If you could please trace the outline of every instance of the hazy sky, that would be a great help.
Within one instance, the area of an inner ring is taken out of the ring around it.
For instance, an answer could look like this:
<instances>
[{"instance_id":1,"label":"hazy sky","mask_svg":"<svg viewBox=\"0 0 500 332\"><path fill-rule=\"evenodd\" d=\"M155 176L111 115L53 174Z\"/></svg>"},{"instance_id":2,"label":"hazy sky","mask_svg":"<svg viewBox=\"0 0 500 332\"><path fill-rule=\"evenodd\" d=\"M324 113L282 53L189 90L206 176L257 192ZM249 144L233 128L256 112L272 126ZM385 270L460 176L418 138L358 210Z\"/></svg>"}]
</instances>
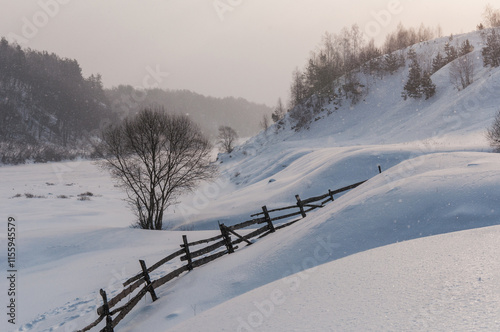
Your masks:
<instances>
[{"instance_id":1,"label":"hazy sky","mask_svg":"<svg viewBox=\"0 0 500 332\"><path fill-rule=\"evenodd\" d=\"M21 46L58 53L61 57L77 58L86 76L100 72L106 87L128 84L138 87L154 87L192 90L196 92L217 97L234 96L274 106L279 96L286 100L292 72L295 67L303 68L311 50L315 49L325 31L336 33L343 27L357 23L363 31L381 43L386 33L392 31L400 21L406 26L418 26L421 22L430 26L441 25L445 35L472 31L481 20L481 13L488 2L499 8L494 0L352 0L348 1L326 0L39 0L35 1L13 0L0 0L0 35L18 39Z\"/></svg>"}]
</instances>

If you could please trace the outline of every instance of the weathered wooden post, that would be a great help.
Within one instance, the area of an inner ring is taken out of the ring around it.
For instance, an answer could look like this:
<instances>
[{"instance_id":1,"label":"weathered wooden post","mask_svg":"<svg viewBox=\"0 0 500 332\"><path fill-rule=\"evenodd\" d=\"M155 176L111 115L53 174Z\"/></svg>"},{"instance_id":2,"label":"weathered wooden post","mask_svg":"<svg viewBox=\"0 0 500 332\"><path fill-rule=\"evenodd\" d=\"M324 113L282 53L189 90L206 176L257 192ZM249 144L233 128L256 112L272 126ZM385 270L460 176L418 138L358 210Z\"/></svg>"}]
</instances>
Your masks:
<instances>
[{"instance_id":1,"label":"weathered wooden post","mask_svg":"<svg viewBox=\"0 0 500 332\"><path fill-rule=\"evenodd\" d=\"M143 271L143 276L147 286L148 286L149 289L148 290L152 298L153 302L157 300L158 299L156 295L153 286L152 288L150 277L144 260L139 260L141 267Z\"/></svg>"},{"instance_id":2,"label":"weathered wooden post","mask_svg":"<svg viewBox=\"0 0 500 332\"><path fill-rule=\"evenodd\" d=\"M188 244L187 237L188 236L184 235L183 236L184 249L186 253L186 257L188 262L188 270L190 271L193 269L192 264L192 259Z\"/></svg>"},{"instance_id":3,"label":"weathered wooden post","mask_svg":"<svg viewBox=\"0 0 500 332\"><path fill-rule=\"evenodd\" d=\"M270 232L275 232L275 229L271 219L268 211L267 206L263 206L262 208L265 218L266 221L268 225Z\"/></svg>"},{"instance_id":4,"label":"weathered wooden post","mask_svg":"<svg viewBox=\"0 0 500 332\"><path fill-rule=\"evenodd\" d=\"M306 214L304 210L303 204L299 196L300 195L295 195L295 197L297 201L297 206L299 207L300 211L301 214L304 219L306 216Z\"/></svg>"},{"instance_id":5,"label":"weathered wooden post","mask_svg":"<svg viewBox=\"0 0 500 332\"><path fill-rule=\"evenodd\" d=\"M102 330L105 332L114 332L112 324L112 318L110 314L109 307L108 303L107 298L106 292L102 289L100 289L100 293L103 299L103 315L107 316L106 317L106 327Z\"/></svg>"},{"instance_id":6,"label":"weathered wooden post","mask_svg":"<svg viewBox=\"0 0 500 332\"><path fill-rule=\"evenodd\" d=\"M234 253L234 249L232 243L231 237L224 224L220 224L219 222L219 227L225 243L227 249L229 254Z\"/></svg>"},{"instance_id":7,"label":"weathered wooden post","mask_svg":"<svg viewBox=\"0 0 500 332\"><path fill-rule=\"evenodd\" d=\"M334 198L333 193L329 188L328 193L332 202L334 201Z\"/></svg>"}]
</instances>

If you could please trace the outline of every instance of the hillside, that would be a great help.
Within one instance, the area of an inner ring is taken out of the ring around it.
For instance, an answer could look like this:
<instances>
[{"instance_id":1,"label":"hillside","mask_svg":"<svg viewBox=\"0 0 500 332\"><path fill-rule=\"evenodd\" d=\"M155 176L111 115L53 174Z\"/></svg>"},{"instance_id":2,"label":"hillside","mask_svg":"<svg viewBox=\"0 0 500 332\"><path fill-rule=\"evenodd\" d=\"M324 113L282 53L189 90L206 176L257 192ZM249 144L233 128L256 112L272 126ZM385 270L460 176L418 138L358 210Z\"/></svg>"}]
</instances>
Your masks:
<instances>
[{"instance_id":1,"label":"hillside","mask_svg":"<svg viewBox=\"0 0 500 332\"><path fill-rule=\"evenodd\" d=\"M217 138L219 125L229 126L236 130L240 137L250 137L258 133L260 129L260 122L265 114L269 117L273 110L266 105L256 104L241 98L228 97L224 98L217 98L205 96L186 90L167 90L155 89L137 90L130 86L121 86L106 90L106 95L109 99L114 112L122 117L132 115L144 108L158 105L163 107L169 112L188 114L191 119L199 125L206 135L213 139Z\"/></svg>"},{"instance_id":2,"label":"hillside","mask_svg":"<svg viewBox=\"0 0 500 332\"><path fill-rule=\"evenodd\" d=\"M449 63L431 76L437 87L437 94L430 99L404 100L401 96L402 88L408 76L409 65L382 79L368 75L359 74L368 91L360 102L354 106L347 100L341 107L331 102L309 125L309 129L293 130L293 121L288 114L279 130L275 125L236 148L231 155L219 155L224 183L216 185L219 195L216 199L207 199L203 205L198 203L205 189L200 189L197 193L182 200L182 204L170 212L174 224L193 223L202 229L208 229L218 220L225 220L243 215L232 215L230 206L256 193L264 201L273 201L279 204L299 193L305 196L312 196L329 188L340 187L377 175L377 164L385 170L406 160L429 154L453 151L490 151L485 135L486 128L491 125L500 103L500 97L496 92L500 86L500 72L498 68L493 69L483 67L481 53L483 42L479 32L453 37L457 43L469 39L475 48L473 52L475 75L474 83L460 92L449 82ZM431 58L450 40L446 37L413 46L417 53ZM249 202L246 213L260 209L260 204ZM192 207L196 207L195 214Z\"/></svg>"},{"instance_id":3,"label":"hillside","mask_svg":"<svg viewBox=\"0 0 500 332\"><path fill-rule=\"evenodd\" d=\"M356 104L345 101L327 104L306 127L297 131L288 115L279 128L275 125L239 146L229 155L218 155L221 174L218 180L180 198L181 203L166 211L166 222L173 231L153 232L128 228L134 217L123 207L122 194L91 162L1 167L0 174L6 181L1 190L1 209L15 215L23 224L19 247L22 292L18 303L23 303L17 331L61 331L81 328L96 319L95 309L100 305L99 288L116 295L122 288L121 283L139 270L138 259L144 259L150 264L179 248L182 233L194 241L217 235L217 221L230 225L243 221L266 205L271 208L294 204L296 194L308 197L363 180L368 181L308 215L301 221L206 265L184 274L156 291L160 300L152 304L148 296L119 325L119 331L167 331L206 330L273 331L281 329L384 330L451 330L498 329L498 268L494 258L498 255L500 184L500 155L492 153L483 133L497 113L499 104L500 68L483 68L481 53L483 40L478 32L453 37L459 41L469 39L474 47L474 83L459 92L449 81L449 63L431 76L437 87L436 95L427 100L402 99L401 92L409 70L409 63L391 75L380 77L358 73L365 88L362 99ZM422 59L430 59L450 39L442 38L413 46ZM173 261L152 276L157 278L180 266L183 262ZM271 314L261 304L275 299ZM78 200L78 194L92 192L91 200Z\"/></svg>"},{"instance_id":4,"label":"hillside","mask_svg":"<svg viewBox=\"0 0 500 332\"><path fill-rule=\"evenodd\" d=\"M22 49L18 44L9 44L6 38L1 38L0 46L0 163L21 163L28 159L40 159L39 161L59 160L70 155L69 150L86 146L82 142L101 126L104 120L111 121L115 119L105 98L100 75L83 76L81 67L76 60L63 58L55 54L27 49ZM50 148L51 152L42 150Z\"/></svg>"},{"instance_id":5,"label":"hillside","mask_svg":"<svg viewBox=\"0 0 500 332\"><path fill-rule=\"evenodd\" d=\"M21 164L27 161L43 162L88 157L92 151L91 141L107 125L134 114L145 107L162 106L166 111L188 114L213 141L217 137L219 125L228 125L237 130L240 137L251 137L259 131L259 124L264 115L270 116L272 111L268 106L255 104L240 98L216 98L203 96L187 90L177 91L167 91L158 89L136 90L130 86L121 86L111 89L104 89L101 76L97 74L84 77L78 60L62 58L56 54L29 49L25 49L2 38L0 42L0 164Z\"/></svg>"}]
</instances>

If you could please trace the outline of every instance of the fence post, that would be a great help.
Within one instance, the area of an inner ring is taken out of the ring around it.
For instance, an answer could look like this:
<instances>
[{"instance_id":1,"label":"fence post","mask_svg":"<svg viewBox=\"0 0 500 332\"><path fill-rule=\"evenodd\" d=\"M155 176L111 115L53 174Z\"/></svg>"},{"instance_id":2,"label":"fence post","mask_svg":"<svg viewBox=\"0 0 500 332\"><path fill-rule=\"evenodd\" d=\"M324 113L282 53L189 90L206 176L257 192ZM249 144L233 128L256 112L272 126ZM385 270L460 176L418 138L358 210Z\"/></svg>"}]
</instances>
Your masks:
<instances>
[{"instance_id":1,"label":"fence post","mask_svg":"<svg viewBox=\"0 0 500 332\"><path fill-rule=\"evenodd\" d=\"M268 211L267 206L263 206L262 209L265 216L265 219L268 224L268 229L269 227L270 232L275 232L275 229L271 219Z\"/></svg>"},{"instance_id":2,"label":"fence post","mask_svg":"<svg viewBox=\"0 0 500 332\"><path fill-rule=\"evenodd\" d=\"M328 193L332 202L334 201L334 198L333 193L329 188Z\"/></svg>"},{"instance_id":3,"label":"fence post","mask_svg":"<svg viewBox=\"0 0 500 332\"><path fill-rule=\"evenodd\" d=\"M114 332L112 324L112 318L110 314L109 307L108 303L107 298L106 292L102 289L100 289L100 293L103 299L103 315L107 316L106 317L106 327L102 330L105 332Z\"/></svg>"},{"instance_id":4,"label":"fence post","mask_svg":"<svg viewBox=\"0 0 500 332\"><path fill-rule=\"evenodd\" d=\"M152 288L150 277L148 273L146 265L144 260L139 260L141 267L143 271L144 280L146 281L146 285L150 288L148 290L152 298L153 302L157 300L158 299L156 295L153 286Z\"/></svg>"},{"instance_id":5,"label":"fence post","mask_svg":"<svg viewBox=\"0 0 500 332\"><path fill-rule=\"evenodd\" d=\"M226 227L224 224L220 224L219 222L219 227L222 235L225 242L225 244L229 254L234 253L234 249L233 247L231 238L229 233L226 229Z\"/></svg>"},{"instance_id":6,"label":"fence post","mask_svg":"<svg viewBox=\"0 0 500 332\"><path fill-rule=\"evenodd\" d=\"M186 257L188 262L188 270L190 271L193 269L192 264L192 260L187 239L187 237L188 236L184 235L183 236L184 249L186 253Z\"/></svg>"},{"instance_id":7,"label":"fence post","mask_svg":"<svg viewBox=\"0 0 500 332\"><path fill-rule=\"evenodd\" d=\"M302 202L299 196L300 195L295 195L295 197L297 201L297 205L300 209L301 214L304 219L306 216L306 214L304 210Z\"/></svg>"}]
</instances>

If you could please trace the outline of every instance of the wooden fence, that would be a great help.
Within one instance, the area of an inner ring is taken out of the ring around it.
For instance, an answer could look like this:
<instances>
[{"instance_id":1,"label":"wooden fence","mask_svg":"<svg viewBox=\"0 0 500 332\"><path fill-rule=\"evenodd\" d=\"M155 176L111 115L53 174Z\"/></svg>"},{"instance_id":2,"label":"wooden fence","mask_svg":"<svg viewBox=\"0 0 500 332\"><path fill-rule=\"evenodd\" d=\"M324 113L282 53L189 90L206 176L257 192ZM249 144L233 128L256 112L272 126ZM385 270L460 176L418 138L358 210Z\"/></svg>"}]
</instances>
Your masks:
<instances>
[{"instance_id":1,"label":"wooden fence","mask_svg":"<svg viewBox=\"0 0 500 332\"><path fill-rule=\"evenodd\" d=\"M182 236L184 242L180 245L181 249L171 254L148 268L143 260L139 261L142 271L123 283L124 289L109 300L105 291L101 289L100 293L104 304L97 309L98 320L77 332L88 331L97 326L101 321L105 320L105 327L99 331L104 332L112 332L117 325L139 302L149 292L153 302L157 300L155 289L186 272L210 262L227 254L233 253L238 248L237 244L244 242L248 245L253 245L252 239L264 237L278 230L291 225L306 217L307 213L315 209L324 207L326 203L334 201L334 195L344 192L357 187L367 181L366 180L333 191L329 190L325 195L302 199L296 194L296 204L290 206L268 210L266 206L262 206L262 211L251 215L251 220L230 226L219 223L220 235L210 238L189 243L186 235ZM187 262L187 264L151 282L150 273L166 263L171 261L180 256L180 262ZM242 235L235 231L255 225L264 225L244 235ZM141 289L127 302L121 306L113 309L128 296L132 294L139 288ZM297 209L298 211L271 217L271 213ZM288 219L298 217L298 218L276 225L272 222ZM201 245L210 244L210 245L197 249Z\"/></svg>"}]
</instances>

